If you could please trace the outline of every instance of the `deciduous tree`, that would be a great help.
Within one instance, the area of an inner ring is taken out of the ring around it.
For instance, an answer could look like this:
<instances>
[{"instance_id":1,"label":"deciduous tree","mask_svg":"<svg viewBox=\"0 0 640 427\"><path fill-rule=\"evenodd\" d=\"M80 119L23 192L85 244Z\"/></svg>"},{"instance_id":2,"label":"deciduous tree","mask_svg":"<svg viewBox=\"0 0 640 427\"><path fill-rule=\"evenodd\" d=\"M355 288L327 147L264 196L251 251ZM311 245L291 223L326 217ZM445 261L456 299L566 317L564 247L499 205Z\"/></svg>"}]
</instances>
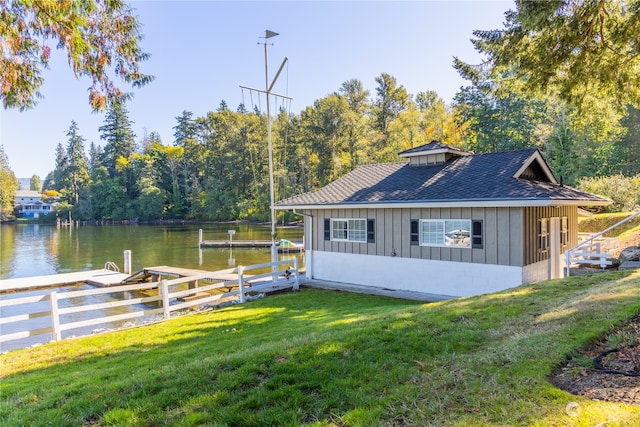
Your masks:
<instances>
[{"instance_id":1,"label":"deciduous tree","mask_svg":"<svg viewBox=\"0 0 640 427\"><path fill-rule=\"evenodd\" d=\"M6 154L5 154L3 145L0 145L0 220L3 220L10 216L12 211L15 192L18 188L19 184L14 172L10 168Z\"/></svg>"}]
</instances>

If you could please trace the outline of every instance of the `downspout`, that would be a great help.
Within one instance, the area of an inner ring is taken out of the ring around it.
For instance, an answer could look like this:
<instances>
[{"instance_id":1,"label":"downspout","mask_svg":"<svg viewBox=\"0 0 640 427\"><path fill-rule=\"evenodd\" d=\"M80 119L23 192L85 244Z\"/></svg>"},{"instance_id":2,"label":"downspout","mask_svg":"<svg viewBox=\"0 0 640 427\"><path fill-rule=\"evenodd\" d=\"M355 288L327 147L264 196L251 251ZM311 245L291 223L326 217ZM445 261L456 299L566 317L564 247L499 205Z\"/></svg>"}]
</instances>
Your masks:
<instances>
[{"instance_id":1,"label":"downspout","mask_svg":"<svg viewBox=\"0 0 640 427\"><path fill-rule=\"evenodd\" d=\"M313 215L308 213L301 212L297 212L296 209L292 209L293 213L305 216L310 218L309 223L309 249L311 249L307 252L308 258L307 256L307 261L305 264L307 271L307 275L306 273L307 278L312 279L314 270L313 267L313 235ZM306 226L305 231L306 233Z\"/></svg>"}]
</instances>

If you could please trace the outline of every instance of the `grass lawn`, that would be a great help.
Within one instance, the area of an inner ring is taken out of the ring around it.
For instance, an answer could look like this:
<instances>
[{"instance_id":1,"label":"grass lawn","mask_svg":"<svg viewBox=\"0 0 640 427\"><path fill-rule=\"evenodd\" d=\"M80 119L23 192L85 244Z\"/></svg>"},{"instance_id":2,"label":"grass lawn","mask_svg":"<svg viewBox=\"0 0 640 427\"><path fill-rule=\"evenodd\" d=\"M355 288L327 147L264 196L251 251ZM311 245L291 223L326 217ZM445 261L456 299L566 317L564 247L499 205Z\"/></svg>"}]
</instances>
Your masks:
<instances>
[{"instance_id":1,"label":"grass lawn","mask_svg":"<svg viewBox=\"0 0 640 427\"><path fill-rule=\"evenodd\" d=\"M363 295L309 289L267 297L242 305L176 318L160 324L66 341L0 355L0 426L196 426L332 425L339 426L483 426L549 426L640 425L640 406L583 400L554 387L546 378L566 357L577 356L576 349L640 312L640 273L613 272L544 282L497 293L430 304Z\"/></svg>"}]
</instances>

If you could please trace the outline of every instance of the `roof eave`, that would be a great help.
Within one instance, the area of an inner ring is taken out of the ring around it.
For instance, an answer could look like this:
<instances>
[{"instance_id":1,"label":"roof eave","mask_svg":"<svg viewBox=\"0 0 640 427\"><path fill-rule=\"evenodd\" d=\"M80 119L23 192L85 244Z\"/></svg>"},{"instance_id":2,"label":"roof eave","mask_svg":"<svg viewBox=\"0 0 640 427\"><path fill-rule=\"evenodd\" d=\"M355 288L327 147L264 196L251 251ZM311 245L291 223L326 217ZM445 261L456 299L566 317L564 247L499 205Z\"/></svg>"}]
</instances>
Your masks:
<instances>
[{"instance_id":1,"label":"roof eave","mask_svg":"<svg viewBox=\"0 0 640 427\"><path fill-rule=\"evenodd\" d=\"M557 200L548 199L497 199L475 200L444 200L422 201L394 201L372 202L352 202L330 203L322 203L312 204L308 203L281 205L276 205L275 210L308 209L312 210L323 209L331 209L360 208L379 209L404 207L417 208L441 208L464 207L533 207L556 206L608 206L612 201L604 200Z\"/></svg>"}]
</instances>

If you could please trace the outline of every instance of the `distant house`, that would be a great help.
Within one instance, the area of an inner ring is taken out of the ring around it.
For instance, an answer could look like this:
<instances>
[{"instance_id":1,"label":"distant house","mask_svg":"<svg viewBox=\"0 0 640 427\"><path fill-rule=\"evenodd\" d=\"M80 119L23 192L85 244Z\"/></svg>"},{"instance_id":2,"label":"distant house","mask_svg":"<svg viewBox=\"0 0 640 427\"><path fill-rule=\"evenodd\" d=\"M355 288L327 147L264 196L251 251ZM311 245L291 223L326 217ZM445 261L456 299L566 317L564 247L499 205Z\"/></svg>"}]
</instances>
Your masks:
<instances>
[{"instance_id":1,"label":"distant house","mask_svg":"<svg viewBox=\"0 0 640 427\"><path fill-rule=\"evenodd\" d=\"M578 243L577 224L579 206L601 206L611 204L610 200L563 185L557 181L538 149L484 154L475 154L435 142L404 151L398 156L409 161L362 166L320 189L277 202L276 209L292 210L305 215L306 274L315 279L429 293L434 295L455 297L493 292L544 279L563 277L563 252Z\"/></svg>"},{"instance_id":2,"label":"distant house","mask_svg":"<svg viewBox=\"0 0 640 427\"><path fill-rule=\"evenodd\" d=\"M18 211L18 215L24 218L38 218L41 216L45 216L51 213L54 203L42 202L42 194L36 191L28 190L18 190L15 194L14 205Z\"/></svg>"}]
</instances>

